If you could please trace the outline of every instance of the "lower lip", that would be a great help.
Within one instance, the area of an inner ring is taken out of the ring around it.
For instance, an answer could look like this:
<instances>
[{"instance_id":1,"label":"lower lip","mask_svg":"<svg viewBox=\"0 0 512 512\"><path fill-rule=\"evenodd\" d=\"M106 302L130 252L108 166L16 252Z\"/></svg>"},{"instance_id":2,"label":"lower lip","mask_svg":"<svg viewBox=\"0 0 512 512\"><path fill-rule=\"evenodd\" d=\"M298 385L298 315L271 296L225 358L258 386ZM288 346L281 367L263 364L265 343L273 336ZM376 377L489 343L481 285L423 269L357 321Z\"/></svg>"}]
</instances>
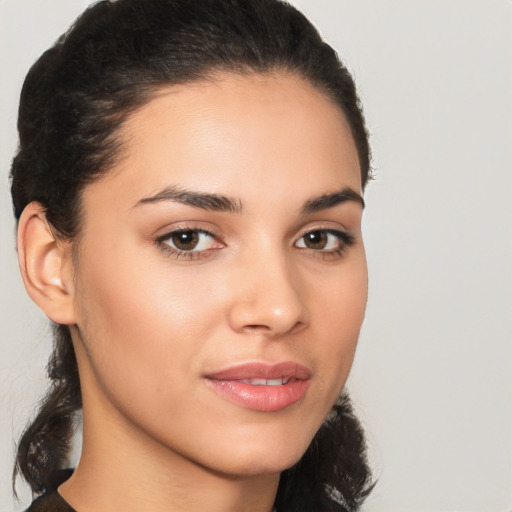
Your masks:
<instances>
[{"instance_id":1,"label":"lower lip","mask_svg":"<svg viewBox=\"0 0 512 512\"><path fill-rule=\"evenodd\" d=\"M275 412L286 408L301 400L304 396L309 386L309 380L295 380L282 385L273 386L263 385L258 386L245 383L238 380L222 380L206 379L206 382L217 392L225 398L243 407L257 411L266 412Z\"/></svg>"}]
</instances>

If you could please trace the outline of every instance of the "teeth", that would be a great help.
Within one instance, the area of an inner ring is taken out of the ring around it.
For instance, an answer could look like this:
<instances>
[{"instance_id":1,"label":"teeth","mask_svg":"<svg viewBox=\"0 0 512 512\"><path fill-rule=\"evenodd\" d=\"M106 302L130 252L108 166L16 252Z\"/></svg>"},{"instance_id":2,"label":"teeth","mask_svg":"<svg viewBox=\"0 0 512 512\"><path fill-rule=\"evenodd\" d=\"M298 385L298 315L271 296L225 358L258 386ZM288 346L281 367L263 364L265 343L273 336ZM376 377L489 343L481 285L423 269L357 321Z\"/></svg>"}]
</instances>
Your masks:
<instances>
[{"instance_id":1,"label":"teeth","mask_svg":"<svg viewBox=\"0 0 512 512\"><path fill-rule=\"evenodd\" d=\"M268 379L257 378L253 379L242 379L241 382L252 385L259 386L276 386L285 384L290 380L288 379L279 378L275 379Z\"/></svg>"}]
</instances>

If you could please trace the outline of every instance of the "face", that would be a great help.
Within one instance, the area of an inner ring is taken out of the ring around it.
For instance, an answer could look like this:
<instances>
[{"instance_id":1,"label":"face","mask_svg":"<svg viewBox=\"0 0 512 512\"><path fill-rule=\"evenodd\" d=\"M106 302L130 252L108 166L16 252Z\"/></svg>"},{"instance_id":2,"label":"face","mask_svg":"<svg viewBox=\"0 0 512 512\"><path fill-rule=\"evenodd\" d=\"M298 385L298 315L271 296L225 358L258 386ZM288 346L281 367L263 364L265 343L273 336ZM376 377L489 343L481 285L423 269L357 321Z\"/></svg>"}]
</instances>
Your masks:
<instances>
[{"instance_id":1,"label":"face","mask_svg":"<svg viewBox=\"0 0 512 512\"><path fill-rule=\"evenodd\" d=\"M125 153L108 176L86 187L83 194L82 234L76 256L74 305L77 325L72 330L79 357L84 399L84 415L95 408L112 424L128 426L135 443L147 437L189 463L236 475L279 472L297 461L306 449L344 385L350 369L365 308L367 289L366 264L361 232L360 174L357 153L346 121L337 106L307 83L291 75L239 76L226 74L207 82L161 90L157 96L128 119L121 132Z\"/></svg>"}]
</instances>

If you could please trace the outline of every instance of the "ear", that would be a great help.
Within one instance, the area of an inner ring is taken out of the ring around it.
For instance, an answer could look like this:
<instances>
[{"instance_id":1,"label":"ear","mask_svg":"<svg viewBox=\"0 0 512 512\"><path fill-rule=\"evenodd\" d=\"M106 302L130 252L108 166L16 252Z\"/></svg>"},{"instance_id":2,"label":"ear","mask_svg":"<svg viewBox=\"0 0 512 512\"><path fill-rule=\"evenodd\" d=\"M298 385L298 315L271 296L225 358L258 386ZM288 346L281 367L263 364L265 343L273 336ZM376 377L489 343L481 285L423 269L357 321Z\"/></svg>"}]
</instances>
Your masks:
<instances>
[{"instance_id":1,"label":"ear","mask_svg":"<svg viewBox=\"0 0 512 512\"><path fill-rule=\"evenodd\" d=\"M74 296L73 263L70 243L57 237L51 229L42 206L36 202L31 202L24 210L19 220L17 241L19 265L26 290L32 299L53 322L70 325L75 323L75 317L73 303Z\"/></svg>"}]
</instances>

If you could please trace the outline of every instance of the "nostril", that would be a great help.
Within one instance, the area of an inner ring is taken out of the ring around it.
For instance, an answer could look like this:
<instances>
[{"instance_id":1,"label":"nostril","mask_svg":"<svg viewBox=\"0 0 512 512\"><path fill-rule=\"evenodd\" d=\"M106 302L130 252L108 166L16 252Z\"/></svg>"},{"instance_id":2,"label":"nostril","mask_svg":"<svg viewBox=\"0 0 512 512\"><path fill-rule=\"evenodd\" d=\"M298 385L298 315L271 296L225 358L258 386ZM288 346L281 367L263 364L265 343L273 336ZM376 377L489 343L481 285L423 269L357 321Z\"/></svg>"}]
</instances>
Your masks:
<instances>
[{"instance_id":1,"label":"nostril","mask_svg":"<svg viewBox=\"0 0 512 512\"><path fill-rule=\"evenodd\" d=\"M248 325L247 325L243 328L247 331L270 331L271 329L268 325L252 324Z\"/></svg>"},{"instance_id":2,"label":"nostril","mask_svg":"<svg viewBox=\"0 0 512 512\"><path fill-rule=\"evenodd\" d=\"M261 324L249 324L244 326L242 330L248 333L263 333L271 336L276 336L284 334L285 332L289 334L299 331L306 325L305 322L298 321L289 329L276 329L269 325Z\"/></svg>"},{"instance_id":3,"label":"nostril","mask_svg":"<svg viewBox=\"0 0 512 512\"><path fill-rule=\"evenodd\" d=\"M294 333L301 330L306 326L306 322L301 321L297 321L294 325L289 331L289 333Z\"/></svg>"}]
</instances>

